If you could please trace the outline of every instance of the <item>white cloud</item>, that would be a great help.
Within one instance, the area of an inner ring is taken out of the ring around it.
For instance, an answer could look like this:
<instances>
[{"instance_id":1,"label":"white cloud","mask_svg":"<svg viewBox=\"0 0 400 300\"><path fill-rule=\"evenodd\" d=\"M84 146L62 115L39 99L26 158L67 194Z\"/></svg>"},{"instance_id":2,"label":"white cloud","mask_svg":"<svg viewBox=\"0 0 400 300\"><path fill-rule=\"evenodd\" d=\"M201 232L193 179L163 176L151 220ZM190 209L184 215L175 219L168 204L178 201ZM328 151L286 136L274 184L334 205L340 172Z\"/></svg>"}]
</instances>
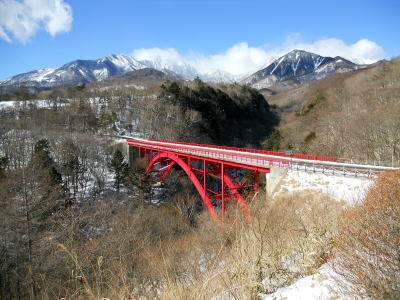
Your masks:
<instances>
[{"instance_id":1,"label":"white cloud","mask_svg":"<svg viewBox=\"0 0 400 300\"><path fill-rule=\"evenodd\" d=\"M132 55L137 59L142 61L147 60L151 61L157 65L164 65L177 64L179 65L187 63L188 59L187 57L184 57L180 54L176 50L172 48L162 49L155 47L153 48L148 48L138 49L134 50Z\"/></svg>"},{"instance_id":2,"label":"white cloud","mask_svg":"<svg viewBox=\"0 0 400 300\"><path fill-rule=\"evenodd\" d=\"M362 39L352 44L347 44L342 40L334 38L325 38L312 43L304 43L300 34L296 34L287 37L286 41L282 45L274 47L260 46L262 47L251 47L245 41L234 45L223 53L206 56L198 53L191 53L187 55L183 55L173 48L163 49L158 48L140 49L133 50L132 56L139 60L149 60L154 61L159 65L167 66L176 64L193 66L202 73L211 73L217 70L225 71L237 76L248 74L258 70L267 65L280 56L294 49L300 49L326 56L341 56L357 63L373 63L386 57L384 49L374 42L367 39Z\"/></svg>"},{"instance_id":3,"label":"white cloud","mask_svg":"<svg viewBox=\"0 0 400 300\"><path fill-rule=\"evenodd\" d=\"M373 63L386 57L384 49L376 43L371 41L367 39L362 39L358 41L353 44L348 45L343 41L338 39L332 38L323 39L311 44L300 43L296 46L297 48L317 53L318 54L326 56L341 56L357 63L364 63L366 64Z\"/></svg>"},{"instance_id":4,"label":"white cloud","mask_svg":"<svg viewBox=\"0 0 400 300\"><path fill-rule=\"evenodd\" d=\"M25 0L21 1L13 0L0 0L0 38L8 42L15 40L25 43L42 27L53 36L62 32L69 32L72 24L72 11L71 6L65 3L64 0Z\"/></svg>"}]
</instances>

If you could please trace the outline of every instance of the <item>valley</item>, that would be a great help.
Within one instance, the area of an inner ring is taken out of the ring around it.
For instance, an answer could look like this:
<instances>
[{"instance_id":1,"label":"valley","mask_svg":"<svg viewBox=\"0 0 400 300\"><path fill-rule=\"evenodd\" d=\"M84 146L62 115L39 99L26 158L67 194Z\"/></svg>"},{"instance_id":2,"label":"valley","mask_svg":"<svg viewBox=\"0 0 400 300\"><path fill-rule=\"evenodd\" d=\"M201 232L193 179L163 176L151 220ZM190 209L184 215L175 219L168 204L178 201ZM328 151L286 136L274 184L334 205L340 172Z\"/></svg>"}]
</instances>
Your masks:
<instances>
[{"instance_id":1,"label":"valley","mask_svg":"<svg viewBox=\"0 0 400 300\"><path fill-rule=\"evenodd\" d=\"M213 222L191 182L180 168L172 168L164 184L155 183L152 175L145 175L145 165L139 162L129 166L125 140L120 136L286 152L291 151L296 155L313 155L330 156L341 162L377 165L396 168L400 166L400 80L399 58L370 65L358 65L340 57L326 57L303 51L293 50L262 69L237 81L223 76L211 79L188 66L179 69L149 62L137 61L133 57L114 55L93 61L78 60L53 70L40 70L18 75L0 82L0 233L0 298L61 299L192 299L194 294L196 299L269 299L268 295L282 295L299 285L315 285L310 276L316 274L325 280L328 273L345 274L330 283L332 288L341 288L328 296L345 298L356 290L378 297L390 284L392 295L397 293L398 281L390 277L398 271L398 265L391 253L397 253L398 236L394 234L386 238L379 235L381 224L398 228L399 171L393 171L366 178L346 175L341 177L291 169L280 179L274 192L267 191L264 177L257 192L260 201L250 200L248 204L254 220L246 224L233 207L227 214L227 221L221 231ZM387 256L373 251L356 258L350 255L369 236L374 236L372 248L385 242L391 251ZM362 262L365 255L389 266L380 275L368 277L377 265ZM237 181L253 182L253 175L241 168ZM215 209L219 214L221 207L214 201ZM359 271L362 267L369 270L368 274ZM349 283L354 274L362 274ZM355 261L361 267L353 269Z\"/></svg>"}]
</instances>

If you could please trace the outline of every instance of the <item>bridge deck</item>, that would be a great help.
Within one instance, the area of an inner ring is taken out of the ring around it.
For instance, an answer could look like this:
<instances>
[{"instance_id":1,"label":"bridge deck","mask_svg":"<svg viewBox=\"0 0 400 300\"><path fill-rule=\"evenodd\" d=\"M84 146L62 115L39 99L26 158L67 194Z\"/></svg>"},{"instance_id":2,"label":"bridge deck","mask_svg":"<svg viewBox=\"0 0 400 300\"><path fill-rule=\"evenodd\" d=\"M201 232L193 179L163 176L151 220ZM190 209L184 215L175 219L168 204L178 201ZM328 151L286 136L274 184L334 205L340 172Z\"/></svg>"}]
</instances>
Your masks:
<instances>
[{"instance_id":1,"label":"bridge deck","mask_svg":"<svg viewBox=\"0 0 400 300\"><path fill-rule=\"evenodd\" d=\"M155 151L164 151L189 155L194 157L211 159L217 162L223 161L238 167L243 167L253 169L264 172L268 172L271 167L281 167L307 171L341 175L358 176L372 176L378 172L390 170L399 170L399 168L386 167L382 166L366 165L337 162L336 158L330 157L303 155L288 155L283 152L271 152L259 150L196 144L146 139L128 137L124 137L127 141L129 145L144 148Z\"/></svg>"}]
</instances>

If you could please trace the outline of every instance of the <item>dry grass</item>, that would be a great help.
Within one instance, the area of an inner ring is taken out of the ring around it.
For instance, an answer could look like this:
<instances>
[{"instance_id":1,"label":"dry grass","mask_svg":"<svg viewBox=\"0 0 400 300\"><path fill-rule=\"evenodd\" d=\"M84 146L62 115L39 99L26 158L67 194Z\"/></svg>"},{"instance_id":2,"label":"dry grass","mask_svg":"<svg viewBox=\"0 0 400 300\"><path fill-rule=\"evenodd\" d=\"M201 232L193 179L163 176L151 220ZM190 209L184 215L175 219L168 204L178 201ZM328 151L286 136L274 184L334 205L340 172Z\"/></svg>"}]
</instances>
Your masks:
<instances>
[{"instance_id":1,"label":"dry grass","mask_svg":"<svg viewBox=\"0 0 400 300\"><path fill-rule=\"evenodd\" d=\"M114 204L98 203L93 211L70 211L69 224L59 224L68 231L56 239L63 242L50 249L46 258L45 275L33 274L40 286L37 295L44 299L140 299L210 299L216 296L228 296L235 299L256 299L259 292L271 292L313 272L331 256L332 240L336 230L336 222L343 209L339 203L317 196L298 196L294 195L273 201L261 201L253 205L254 217L251 223L242 222L240 213L232 209L222 234L205 211L196 218L197 227L190 227L188 220L176 206L154 207L143 207L135 210L117 209ZM84 235L91 227L90 239Z\"/></svg>"},{"instance_id":2,"label":"dry grass","mask_svg":"<svg viewBox=\"0 0 400 300\"><path fill-rule=\"evenodd\" d=\"M283 198L267 205L266 203L258 204L257 211L252 222L248 224L241 222L227 226L222 237L222 243L215 244L211 249L214 256L209 261L208 267L205 271L196 273L192 281L182 284L166 280L161 299L187 299L196 295L196 299L209 299L216 295L227 296L236 299L256 299L259 292L272 292L278 288L289 284L296 279L312 273L331 256L332 239L336 231L336 221L342 210L342 206L338 203L325 198L308 196L300 198L294 197ZM201 238L201 233L196 233Z\"/></svg>"},{"instance_id":3,"label":"dry grass","mask_svg":"<svg viewBox=\"0 0 400 300\"><path fill-rule=\"evenodd\" d=\"M353 297L380 299L400 299L400 223L399 219L400 213L400 172L396 172L390 172L381 175L363 203L358 207L351 209L346 213L341 226L340 234L335 241L335 253L336 257L333 264L334 269L338 273L337 282L342 292Z\"/></svg>"}]
</instances>

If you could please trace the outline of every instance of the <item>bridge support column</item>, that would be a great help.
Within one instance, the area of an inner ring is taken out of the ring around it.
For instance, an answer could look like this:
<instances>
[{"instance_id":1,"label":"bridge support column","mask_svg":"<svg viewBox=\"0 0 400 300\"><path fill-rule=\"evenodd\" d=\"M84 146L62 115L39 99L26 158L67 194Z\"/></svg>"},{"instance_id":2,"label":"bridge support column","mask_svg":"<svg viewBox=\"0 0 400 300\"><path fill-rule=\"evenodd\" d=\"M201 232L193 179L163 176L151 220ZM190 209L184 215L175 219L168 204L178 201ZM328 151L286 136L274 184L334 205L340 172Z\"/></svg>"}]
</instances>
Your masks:
<instances>
[{"instance_id":1,"label":"bridge support column","mask_svg":"<svg viewBox=\"0 0 400 300\"><path fill-rule=\"evenodd\" d=\"M130 146L127 142L126 147L126 153L128 160L128 166L132 168L134 166L135 162L139 156L138 155L138 148Z\"/></svg>"},{"instance_id":2,"label":"bridge support column","mask_svg":"<svg viewBox=\"0 0 400 300\"><path fill-rule=\"evenodd\" d=\"M283 168L272 166L270 169L270 173L266 173L266 192L269 197L272 197L275 192L281 181L286 175L288 171L288 169L287 168Z\"/></svg>"},{"instance_id":3,"label":"bridge support column","mask_svg":"<svg viewBox=\"0 0 400 300\"><path fill-rule=\"evenodd\" d=\"M222 161L221 166L221 186L222 184L221 191L221 211L222 221L224 220L225 214L225 180L225 173L224 164Z\"/></svg>"}]
</instances>

